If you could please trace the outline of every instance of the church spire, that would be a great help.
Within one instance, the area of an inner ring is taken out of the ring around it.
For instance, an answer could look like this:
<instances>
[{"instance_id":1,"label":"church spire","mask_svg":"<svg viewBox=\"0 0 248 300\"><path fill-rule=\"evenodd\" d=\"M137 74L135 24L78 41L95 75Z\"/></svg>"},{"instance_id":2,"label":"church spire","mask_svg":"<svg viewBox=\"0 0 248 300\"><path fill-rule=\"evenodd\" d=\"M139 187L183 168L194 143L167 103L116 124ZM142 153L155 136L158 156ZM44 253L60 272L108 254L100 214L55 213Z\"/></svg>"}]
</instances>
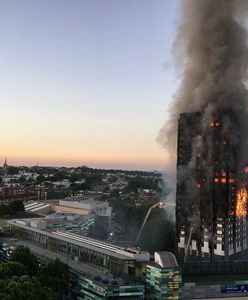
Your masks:
<instances>
[{"instance_id":1,"label":"church spire","mask_svg":"<svg viewBox=\"0 0 248 300\"><path fill-rule=\"evenodd\" d=\"M7 160L5 156L4 166L3 164L2 171L3 175L6 176L8 175L8 169Z\"/></svg>"}]
</instances>

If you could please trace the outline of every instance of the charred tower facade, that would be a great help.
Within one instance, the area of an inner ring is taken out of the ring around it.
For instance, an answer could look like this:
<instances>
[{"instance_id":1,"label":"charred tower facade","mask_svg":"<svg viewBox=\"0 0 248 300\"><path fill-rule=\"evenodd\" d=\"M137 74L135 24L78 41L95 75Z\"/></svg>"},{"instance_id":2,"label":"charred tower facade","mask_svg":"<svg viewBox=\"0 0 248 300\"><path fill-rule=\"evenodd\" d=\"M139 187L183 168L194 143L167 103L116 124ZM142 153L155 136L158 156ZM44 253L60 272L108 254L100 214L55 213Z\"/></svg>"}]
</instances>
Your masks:
<instances>
[{"instance_id":1,"label":"charred tower facade","mask_svg":"<svg viewBox=\"0 0 248 300\"><path fill-rule=\"evenodd\" d=\"M184 113L180 115L178 126L177 173L176 218L177 249L180 258L186 260L229 260L230 258L246 256L247 244L247 176L246 161L240 158L243 156L242 150L235 139L236 135L227 132L225 129L225 122L230 119L228 111L221 114L209 117L200 113Z\"/></svg>"}]
</instances>

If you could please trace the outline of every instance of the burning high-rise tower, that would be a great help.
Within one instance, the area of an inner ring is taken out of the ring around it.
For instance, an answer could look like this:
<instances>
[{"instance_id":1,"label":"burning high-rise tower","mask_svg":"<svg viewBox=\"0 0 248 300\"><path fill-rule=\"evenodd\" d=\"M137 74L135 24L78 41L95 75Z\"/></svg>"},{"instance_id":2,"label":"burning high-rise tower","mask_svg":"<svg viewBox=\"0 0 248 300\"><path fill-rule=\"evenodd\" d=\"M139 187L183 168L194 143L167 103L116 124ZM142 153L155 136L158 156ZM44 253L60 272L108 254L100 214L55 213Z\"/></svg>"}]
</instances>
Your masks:
<instances>
[{"instance_id":1,"label":"burning high-rise tower","mask_svg":"<svg viewBox=\"0 0 248 300\"><path fill-rule=\"evenodd\" d=\"M244 167L245 161L242 157L242 151L243 143L237 144L236 140L239 135L232 131L228 134L225 130L226 122L231 120L232 116L228 111L221 111L216 115L207 120L205 115L201 113L188 113L180 115L178 127L178 145L177 176L176 220L177 230L177 245L179 254L185 259L189 260L193 259L216 260L228 259L235 256L240 257L247 251L247 195L246 176ZM234 125L236 120L232 120Z\"/></svg>"},{"instance_id":2,"label":"burning high-rise tower","mask_svg":"<svg viewBox=\"0 0 248 300\"><path fill-rule=\"evenodd\" d=\"M174 46L174 52L182 70L180 84L169 112L169 118L160 133L159 139L171 155L171 161L175 161L176 141L178 141L177 164L177 185L176 208L177 243L178 249L184 259L197 258L206 260L227 259L231 257L243 255L247 247L247 175L248 171L247 164L248 153L247 149L248 133L248 98L247 83L248 59L247 32L244 20L247 16L248 6L248 0L181 0L181 17Z\"/></svg>"}]
</instances>

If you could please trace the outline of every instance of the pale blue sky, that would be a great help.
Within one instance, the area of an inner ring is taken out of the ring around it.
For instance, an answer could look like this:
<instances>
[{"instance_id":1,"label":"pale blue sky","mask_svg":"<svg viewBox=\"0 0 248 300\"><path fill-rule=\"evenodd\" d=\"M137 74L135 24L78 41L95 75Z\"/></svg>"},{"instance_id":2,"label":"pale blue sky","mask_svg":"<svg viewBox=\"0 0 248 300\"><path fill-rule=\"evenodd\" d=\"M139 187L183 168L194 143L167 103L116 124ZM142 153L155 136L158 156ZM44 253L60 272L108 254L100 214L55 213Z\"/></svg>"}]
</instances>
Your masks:
<instances>
[{"instance_id":1,"label":"pale blue sky","mask_svg":"<svg viewBox=\"0 0 248 300\"><path fill-rule=\"evenodd\" d=\"M163 0L36 0L0 0L0 37L1 41L0 54L0 95L1 111L0 116L1 160L5 156L9 157L10 164L32 164L77 165L86 164L94 166L137 168L160 168L166 156L156 141L156 136L165 119L169 101L176 89L177 82L173 68L171 49L175 34L179 8L179 1Z\"/></svg>"}]
</instances>

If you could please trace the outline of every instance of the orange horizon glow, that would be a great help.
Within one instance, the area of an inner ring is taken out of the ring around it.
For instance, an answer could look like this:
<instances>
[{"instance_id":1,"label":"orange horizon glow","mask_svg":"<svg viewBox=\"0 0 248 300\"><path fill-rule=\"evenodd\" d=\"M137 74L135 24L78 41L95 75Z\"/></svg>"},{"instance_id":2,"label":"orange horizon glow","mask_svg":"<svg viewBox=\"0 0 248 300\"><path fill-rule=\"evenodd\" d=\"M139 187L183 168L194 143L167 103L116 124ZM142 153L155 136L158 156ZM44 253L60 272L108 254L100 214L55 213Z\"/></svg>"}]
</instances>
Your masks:
<instances>
[{"instance_id":1,"label":"orange horizon glow","mask_svg":"<svg viewBox=\"0 0 248 300\"><path fill-rule=\"evenodd\" d=\"M4 16L1 36L7 36L8 42L2 44L1 84L0 153L0 165L6 156L9 165L30 165L75 166L86 165L135 168L163 169L172 163L156 141L160 131L168 116L167 111L174 94L177 83L171 71L166 72L161 66L161 61L171 61L170 49L173 37L174 28L172 20L176 14L176 9L167 1L150 9L145 3L141 5L132 1L110 1L109 5L103 5L100 0L97 5L88 5L88 1L76 1L73 5L68 1L54 1L53 6L46 0L32 6L16 0L14 6L7 1L2 8ZM147 34L147 28L152 29L155 34ZM132 22L125 22L129 17ZM166 18L164 12L169 12ZM137 19L140 25L136 26Z\"/></svg>"},{"instance_id":2,"label":"orange horizon glow","mask_svg":"<svg viewBox=\"0 0 248 300\"><path fill-rule=\"evenodd\" d=\"M9 165L25 165L29 166L36 165L63 166L80 166L84 165L97 167L112 168L147 169L157 169L162 170L174 163L166 151L159 146L155 141L147 142L147 140L127 140L126 142L121 140L106 138L105 141L102 139L78 139L76 140L68 138L67 140L54 138L50 136L43 139L37 139L30 136L30 138L22 137L22 141L18 139L10 141L5 139L6 145L3 144L0 155L0 166L6 156Z\"/></svg>"},{"instance_id":3,"label":"orange horizon glow","mask_svg":"<svg viewBox=\"0 0 248 300\"><path fill-rule=\"evenodd\" d=\"M19 153L18 156L13 153L0 157L1 160L0 165L4 162L5 156L9 165L15 165L19 166L23 165L30 166L38 165L43 166L61 166L72 167L81 166L85 165L90 167L109 168L117 168L140 169L155 169L162 170L166 168L171 166L172 162L169 161L167 156L163 151L159 155L154 153L154 156L150 154L144 153L138 154L136 153L132 155L131 153L119 153L114 155L114 153L106 153L102 155L96 155L97 153L86 154L86 153L77 156L75 155L64 155L60 152L56 157L53 152L52 155L39 155L31 154L27 155Z\"/></svg>"}]
</instances>

